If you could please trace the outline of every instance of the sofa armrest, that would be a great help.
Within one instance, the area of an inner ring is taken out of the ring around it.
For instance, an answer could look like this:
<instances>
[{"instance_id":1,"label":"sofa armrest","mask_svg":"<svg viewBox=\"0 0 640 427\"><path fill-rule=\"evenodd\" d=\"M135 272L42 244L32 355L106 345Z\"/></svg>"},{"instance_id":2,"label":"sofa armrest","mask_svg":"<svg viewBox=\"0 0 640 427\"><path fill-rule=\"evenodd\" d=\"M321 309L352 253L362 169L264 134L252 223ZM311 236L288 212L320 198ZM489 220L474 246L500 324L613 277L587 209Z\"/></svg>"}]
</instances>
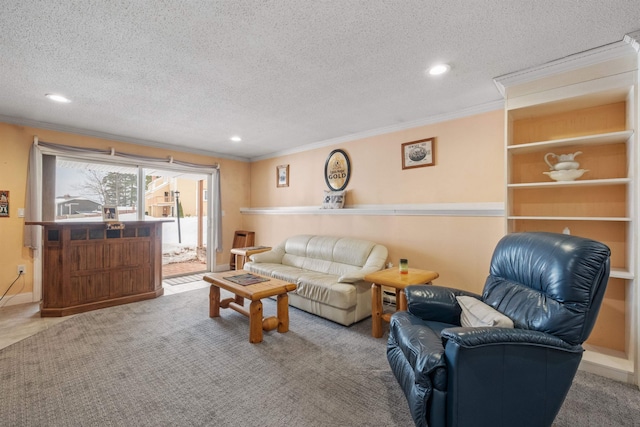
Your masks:
<instances>
[{"instance_id":1,"label":"sofa armrest","mask_svg":"<svg viewBox=\"0 0 640 427\"><path fill-rule=\"evenodd\" d=\"M259 263L281 263L285 253L283 246L279 246L268 251L254 254L249 257L252 262Z\"/></svg>"},{"instance_id":2,"label":"sofa armrest","mask_svg":"<svg viewBox=\"0 0 640 427\"><path fill-rule=\"evenodd\" d=\"M460 325L461 308L457 302L456 296L471 296L481 300L481 296L473 293L457 289L430 285L412 285L405 288L405 293L407 300L407 309L410 313L423 320L436 321L456 325Z\"/></svg>"},{"instance_id":3,"label":"sofa armrest","mask_svg":"<svg viewBox=\"0 0 640 427\"><path fill-rule=\"evenodd\" d=\"M364 277L369 274L373 273L380 270L380 268L372 267L368 268L363 268L359 270L349 271L351 272L346 273L339 277L338 282L347 283L353 283L364 280Z\"/></svg>"},{"instance_id":4,"label":"sofa armrest","mask_svg":"<svg viewBox=\"0 0 640 427\"><path fill-rule=\"evenodd\" d=\"M384 267L388 254L386 247L379 245L375 245L371 251L365 263L361 269L352 271L344 274L338 279L339 282L346 283L354 283L363 280L365 275L378 271L384 268Z\"/></svg>"}]
</instances>

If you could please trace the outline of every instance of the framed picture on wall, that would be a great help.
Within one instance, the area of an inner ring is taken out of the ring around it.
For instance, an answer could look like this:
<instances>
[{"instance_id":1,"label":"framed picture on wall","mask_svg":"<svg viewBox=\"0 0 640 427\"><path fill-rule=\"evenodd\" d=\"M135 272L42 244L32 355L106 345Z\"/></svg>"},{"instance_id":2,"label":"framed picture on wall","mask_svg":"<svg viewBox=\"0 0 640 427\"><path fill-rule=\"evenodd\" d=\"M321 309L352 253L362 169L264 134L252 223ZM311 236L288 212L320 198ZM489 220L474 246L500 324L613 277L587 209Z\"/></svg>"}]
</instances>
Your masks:
<instances>
[{"instance_id":1,"label":"framed picture on wall","mask_svg":"<svg viewBox=\"0 0 640 427\"><path fill-rule=\"evenodd\" d=\"M434 153L435 145L435 137L415 141L402 144L402 169L408 169L435 165L435 157Z\"/></svg>"},{"instance_id":2,"label":"framed picture on wall","mask_svg":"<svg viewBox=\"0 0 640 427\"><path fill-rule=\"evenodd\" d=\"M112 206L104 205L102 208L102 213L103 221L109 222L118 221L118 213L117 208L116 206Z\"/></svg>"},{"instance_id":3,"label":"framed picture on wall","mask_svg":"<svg viewBox=\"0 0 640 427\"><path fill-rule=\"evenodd\" d=\"M0 190L0 217L9 217L9 193L11 193L7 190Z\"/></svg>"},{"instance_id":4,"label":"framed picture on wall","mask_svg":"<svg viewBox=\"0 0 640 427\"><path fill-rule=\"evenodd\" d=\"M289 166L288 164L286 165L280 165L276 167L277 183L277 187L288 187L289 185Z\"/></svg>"},{"instance_id":5,"label":"framed picture on wall","mask_svg":"<svg viewBox=\"0 0 640 427\"><path fill-rule=\"evenodd\" d=\"M332 151L326 159L324 171L325 181L330 190L335 191L340 191L345 189L349 181L351 172L351 164L347 153L341 149L337 149Z\"/></svg>"}]
</instances>

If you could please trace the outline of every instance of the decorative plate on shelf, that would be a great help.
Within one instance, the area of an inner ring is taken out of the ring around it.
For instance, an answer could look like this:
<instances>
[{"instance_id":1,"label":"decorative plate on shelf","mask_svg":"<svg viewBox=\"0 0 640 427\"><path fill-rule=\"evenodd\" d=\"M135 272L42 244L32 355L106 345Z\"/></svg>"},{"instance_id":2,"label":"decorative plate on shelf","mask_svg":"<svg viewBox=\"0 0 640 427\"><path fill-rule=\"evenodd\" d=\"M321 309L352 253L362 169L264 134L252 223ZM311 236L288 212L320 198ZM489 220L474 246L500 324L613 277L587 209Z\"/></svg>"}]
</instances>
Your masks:
<instances>
[{"instance_id":1,"label":"decorative plate on shelf","mask_svg":"<svg viewBox=\"0 0 640 427\"><path fill-rule=\"evenodd\" d=\"M570 170L559 170L547 172L542 172L547 175L552 179L556 181L572 181L577 179L581 177L585 173L589 170L581 169L572 169Z\"/></svg>"}]
</instances>

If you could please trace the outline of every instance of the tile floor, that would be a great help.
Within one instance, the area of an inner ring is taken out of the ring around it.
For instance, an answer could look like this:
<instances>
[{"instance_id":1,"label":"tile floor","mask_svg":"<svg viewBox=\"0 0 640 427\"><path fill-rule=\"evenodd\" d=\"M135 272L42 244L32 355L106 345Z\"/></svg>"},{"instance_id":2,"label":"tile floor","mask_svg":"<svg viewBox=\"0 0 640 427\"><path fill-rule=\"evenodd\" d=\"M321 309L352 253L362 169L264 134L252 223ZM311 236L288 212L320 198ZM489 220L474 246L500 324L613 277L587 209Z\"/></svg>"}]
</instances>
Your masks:
<instances>
[{"instance_id":1,"label":"tile floor","mask_svg":"<svg viewBox=\"0 0 640 427\"><path fill-rule=\"evenodd\" d=\"M39 303L29 303L0 308L0 349L8 346L61 322L62 322L74 316L56 317L49 317L41 318L39 312ZM164 297L209 286L208 282L199 279L198 281L171 286L164 284Z\"/></svg>"}]
</instances>

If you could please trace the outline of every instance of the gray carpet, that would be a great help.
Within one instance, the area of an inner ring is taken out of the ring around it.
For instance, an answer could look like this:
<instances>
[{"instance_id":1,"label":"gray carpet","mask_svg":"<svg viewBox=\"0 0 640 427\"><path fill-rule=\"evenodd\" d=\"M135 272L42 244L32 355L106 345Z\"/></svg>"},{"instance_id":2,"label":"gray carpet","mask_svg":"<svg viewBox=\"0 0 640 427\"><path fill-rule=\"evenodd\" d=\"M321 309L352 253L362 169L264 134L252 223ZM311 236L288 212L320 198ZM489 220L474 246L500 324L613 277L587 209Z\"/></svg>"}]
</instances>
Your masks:
<instances>
[{"instance_id":1,"label":"gray carpet","mask_svg":"<svg viewBox=\"0 0 640 427\"><path fill-rule=\"evenodd\" d=\"M222 318L208 318L208 292L206 288L79 315L0 351L0 425L9 426L412 426L405 399L388 366L385 355L386 340L370 337L370 318L347 328L295 309L290 308L290 329L289 333L266 332L262 344L249 344L248 339L248 319L231 310L222 310ZM579 373L556 423L560 426L631 426L640 421L640 392L635 388L586 373ZM275 314L275 302L266 300L265 315Z\"/></svg>"}]
</instances>

